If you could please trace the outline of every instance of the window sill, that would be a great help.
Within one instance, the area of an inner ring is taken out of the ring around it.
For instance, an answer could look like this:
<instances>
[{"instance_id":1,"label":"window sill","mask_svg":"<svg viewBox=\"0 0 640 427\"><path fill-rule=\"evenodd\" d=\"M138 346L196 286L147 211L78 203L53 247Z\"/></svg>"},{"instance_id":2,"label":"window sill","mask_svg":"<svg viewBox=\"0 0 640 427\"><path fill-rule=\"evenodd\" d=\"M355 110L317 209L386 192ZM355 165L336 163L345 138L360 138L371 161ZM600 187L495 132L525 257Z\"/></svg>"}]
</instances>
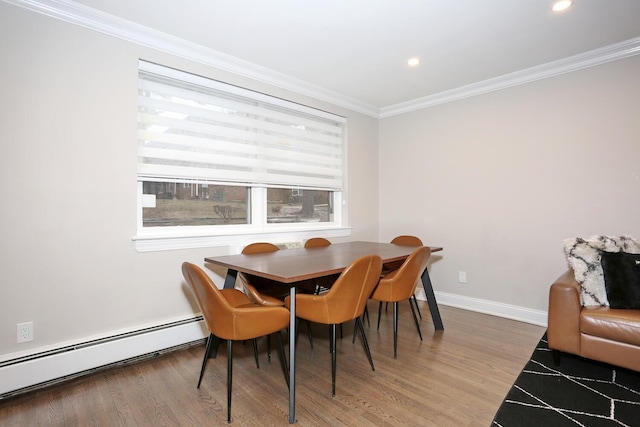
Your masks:
<instances>
[{"instance_id":1,"label":"window sill","mask_svg":"<svg viewBox=\"0 0 640 427\"><path fill-rule=\"evenodd\" d=\"M308 238L317 237L329 238L334 237L345 237L351 234L351 227L335 227L331 228L296 229L292 230L276 230L267 232L212 235L154 235L136 236L132 238L135 244L136 251L143 252L190 249L211 247L232 246L231 253L239 253L241 248L252 242L261 241L268 241L274 243L302 242Z\"/></svg>"}]
</instances>

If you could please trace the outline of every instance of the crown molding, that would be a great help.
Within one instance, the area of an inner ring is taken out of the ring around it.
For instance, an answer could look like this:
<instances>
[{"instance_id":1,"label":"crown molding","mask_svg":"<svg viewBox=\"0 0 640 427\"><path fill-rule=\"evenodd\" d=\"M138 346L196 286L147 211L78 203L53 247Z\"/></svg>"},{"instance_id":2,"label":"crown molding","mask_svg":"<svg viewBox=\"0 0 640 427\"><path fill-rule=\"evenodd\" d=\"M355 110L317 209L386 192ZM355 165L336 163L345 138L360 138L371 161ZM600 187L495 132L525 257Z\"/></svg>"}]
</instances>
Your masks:
<instances>
[{"instance_id":1,"label":"crown molding","mask_svg":"<svg viewBox=\"0 0 640 427\"><path fill-rule=\"evenodd\" d=\"M379 108L358 100L276 71L165 33L128 21L69 0L1 0L7 3L111 36L199 63L288 90L377 118L379 114Z\"/></svg>"},{"instance_id":2,"label":"crown molding","mask_svg":"<svg viewBox=\"0 0 640 427\"><path fill-rule=\"evenodd\" d=\"M640 54L640 37L629 40L573 56L446 91L381 108L273 70L200 45L99 11L69 0L0 0L7 3L137 44L265 83L338 106L362 113L379 119L430 107L567 73Z\"/></svg>"},{"instance_id":3,"label":"crown molding","mask_svg":"<svg viewBox=\"0 0 640 427\"><path fill-rule=\"evenodd\" d=\"M379 118L384 118L446 103L543 79L618 60L640 54L640 37L618 43L559 60L493 78L432 95L401 103L381 108Z\"/></svg>"}]
</instances>

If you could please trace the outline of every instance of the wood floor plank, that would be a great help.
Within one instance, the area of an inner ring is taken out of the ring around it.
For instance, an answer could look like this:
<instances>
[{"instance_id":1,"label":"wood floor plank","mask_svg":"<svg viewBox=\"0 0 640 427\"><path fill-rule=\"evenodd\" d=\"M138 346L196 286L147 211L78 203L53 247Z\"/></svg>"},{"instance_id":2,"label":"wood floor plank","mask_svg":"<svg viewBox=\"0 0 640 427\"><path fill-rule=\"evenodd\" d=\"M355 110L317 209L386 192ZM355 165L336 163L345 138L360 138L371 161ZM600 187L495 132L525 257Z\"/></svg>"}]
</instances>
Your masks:
<instances>
[{"instance_id":1,"label":"wood floor plank","mask_svg":"<svg viewBox=\"0 0 640 427\"><path fill-rule=\"evenodd\" d=\"M352 344L353 323L344 325L344 337L338 340L336 396L331 397L331 363L328 328L313 324L314 349L310 349L305 327L301 328L297 346L297 426L488 426L501 402L544 332L542 327L444 306L440 308L446 331L435 331L426 304L421 302L423 342L419 338L408 307L401 304L397 359L393 358L392 312L383 310L380 329L376 331L377 303L370 302L371 326L364 322L376 370L371 370L359 338ZM217 359L210 359L200 389L196 388L205 345L202 343L138 362L96 371L90 375L0 401L0 426L194 426L226 424L226 345L222 344ZM272 363L267 363L265 339L259 342L261 368L256 370L252 346L239 343L234 346L232 424L238 426L288 426L288 392L276 349L272 349Z\"/></svg>"}]
</instances>

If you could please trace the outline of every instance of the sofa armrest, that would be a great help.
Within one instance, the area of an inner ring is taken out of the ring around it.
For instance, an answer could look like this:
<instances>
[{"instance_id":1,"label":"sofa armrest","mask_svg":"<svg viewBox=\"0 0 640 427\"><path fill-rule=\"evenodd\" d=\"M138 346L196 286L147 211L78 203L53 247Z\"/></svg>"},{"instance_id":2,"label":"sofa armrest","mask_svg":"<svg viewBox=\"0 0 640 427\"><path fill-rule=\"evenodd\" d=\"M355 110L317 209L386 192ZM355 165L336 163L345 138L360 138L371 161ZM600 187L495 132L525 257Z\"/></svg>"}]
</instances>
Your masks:
<instances>
[{"instance_id":1,"label":"sofa armrest","mask_svg":"<svg viewBox=\"0 0 640 427\"><path fill-rule=\"evenodd\" d=\"M549 348L580 355L580 314L582 309L579 284L576 282L573 271L570 269L557 279L552 285L549 292L548 323L548 331L547 335Z\"/></svg>"}]
</instances>

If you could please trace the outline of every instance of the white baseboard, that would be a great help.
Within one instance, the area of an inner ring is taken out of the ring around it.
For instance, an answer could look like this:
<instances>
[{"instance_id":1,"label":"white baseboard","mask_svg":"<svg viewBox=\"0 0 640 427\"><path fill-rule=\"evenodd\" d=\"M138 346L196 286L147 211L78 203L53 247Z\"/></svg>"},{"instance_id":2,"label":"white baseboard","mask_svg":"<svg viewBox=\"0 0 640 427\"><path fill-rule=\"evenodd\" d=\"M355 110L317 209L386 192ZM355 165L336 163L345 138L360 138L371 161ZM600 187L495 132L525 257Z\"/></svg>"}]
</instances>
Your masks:
<instances>
[{"instance_id":1,"label":"white baseboard","mask_svg":"<svg viewBox=\"0 0 640 427\"><path fill-rule=\"evenodd\" d=\"M114 337L91 341L31 355L18 357L12 360L6 360L0 363L0 399L39 385L43 385L67 377L102 367L185 344L206 338L207 333L200 319L193 319L118 335ZM543 326L547 325L547 313L536 310L448 293L436 292L436 297L438 304L474 311ZM426 301L423 289L419 288L416 292L416 298Z\"/></svg>"},{"instance_id":2,"label":"white baseboard","mask_svg":"<svg viewBox=\"0 0 640 427\"><path fill-rule=\"evenodd\" d=\"M459 295L441 292L435 292L437 303L440 305L444 305L468 310L496 316L524 322L546 327L547 325L547 312L538 310L480 299ZM426 301L424 290L419 287L416 291L416 298L420 300Z\"/></svg>"},{"instance_id":3,"label":"white baseboard","mask_svg":"<svg viewBox=\"0 0 640 427\"><path fill-rule=\"evenodd\" d=\"M189 321L169 324L165 328L161 325L154 328L146 328L142 331L123 334L107 339L102 339L72 346L67 346L55 351L49 351L42 353L3 362L0 366L0 398L11 396L14 392L98 368L185 344L206 338L207 334L201 320L196 319Z\"/></svg>"}]
</instances>

